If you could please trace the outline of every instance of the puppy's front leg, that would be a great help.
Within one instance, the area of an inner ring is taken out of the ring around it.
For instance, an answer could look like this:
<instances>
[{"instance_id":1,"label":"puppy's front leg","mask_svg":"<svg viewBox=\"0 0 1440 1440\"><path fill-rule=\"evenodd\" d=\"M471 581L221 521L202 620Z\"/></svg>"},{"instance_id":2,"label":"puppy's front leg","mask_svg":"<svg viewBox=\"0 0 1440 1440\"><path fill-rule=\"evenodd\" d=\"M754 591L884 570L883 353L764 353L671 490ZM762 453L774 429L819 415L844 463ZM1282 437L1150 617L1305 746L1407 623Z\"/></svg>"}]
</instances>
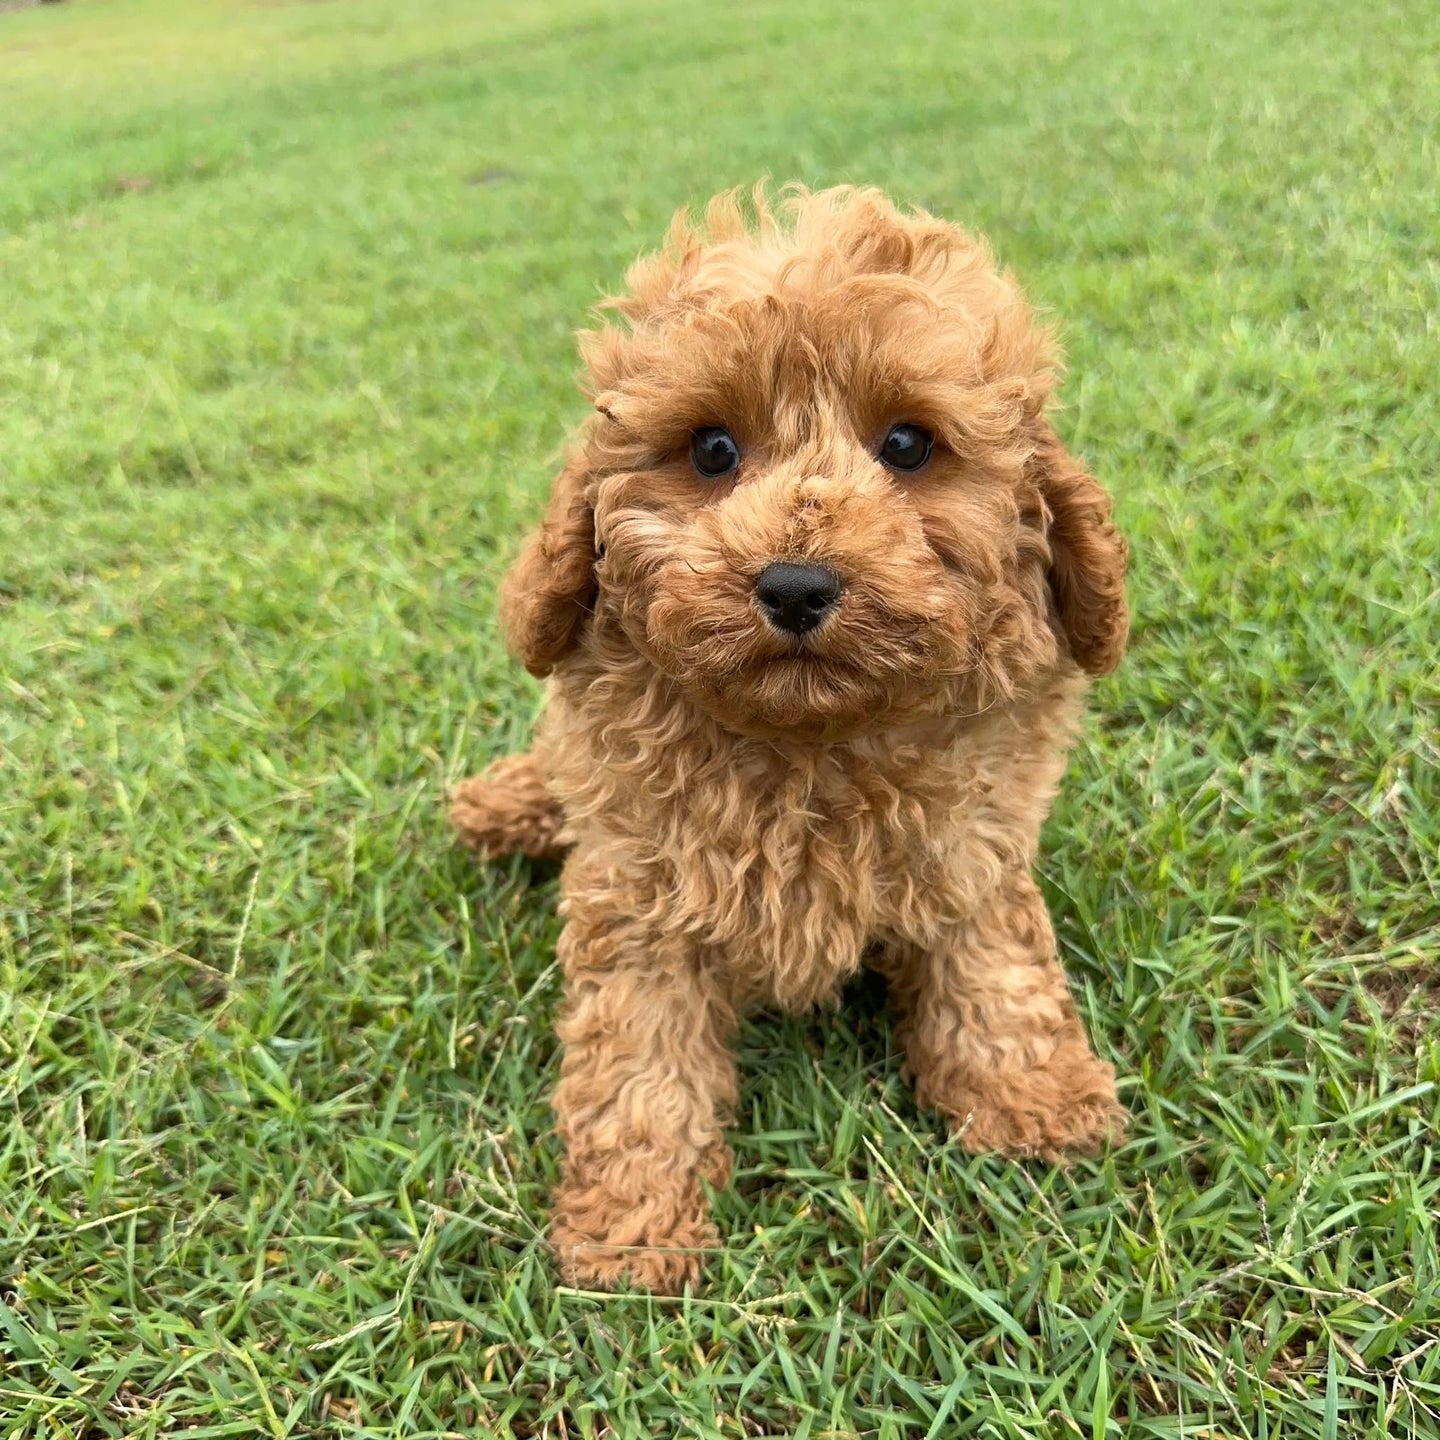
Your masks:
<instances>
[{"instance_id":1,"label":"puppy's front leg","mask_svg":"<svg viewBox=\"0 0 1440 1440\"><path fill-rule=\"evenodd\" d=\"M939 947L931 951L899 943L883 956L918 1103L944 1113L968 1150L1057 1159L1064 1153L1093 1153L1110 1134L1123 1131L1124 1112L1117 1103L1113 1067L1094 1056L1073 1006L1043 899L1029 874L1015 873Z\"/></svg>"},{"instance_id":2,"label":"puppy's front leg","mask_svg":"<svg viewBox=\"0 0 1440 1440\"><path fill-rule=\"evenodd\" d=\"M553 1105L565 1152L562 1179L555 1196L551 1237L562 1275L573 1284L612 1288L624 1278L653 1291L676 1292L700 1274L702 1251L717 1241L701 1182L727 1183L731 1160L722 1129L736 1101L736 1079L729 1044L734 1015L685 950L674 941L657 941L641 919L648 903L631 893L608 892L592 883L567 897L569 914L559 949L566 973L566 994L557 1032L565 1050Z\"/></svg>"}]
</instances>

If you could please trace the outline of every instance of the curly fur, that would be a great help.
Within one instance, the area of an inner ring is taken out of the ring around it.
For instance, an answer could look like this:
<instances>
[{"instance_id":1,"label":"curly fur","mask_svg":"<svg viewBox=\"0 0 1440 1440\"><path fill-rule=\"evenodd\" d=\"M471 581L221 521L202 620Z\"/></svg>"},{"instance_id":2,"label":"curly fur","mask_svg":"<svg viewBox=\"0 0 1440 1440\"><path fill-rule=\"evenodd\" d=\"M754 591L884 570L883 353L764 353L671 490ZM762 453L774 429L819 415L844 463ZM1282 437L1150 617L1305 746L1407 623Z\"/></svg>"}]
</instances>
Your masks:
<instances>
[{"instance_id":1,"label":"curly fur","mask_svg":"<svg viewBox=\"0 0 1440 1440\"><path fill-rule=\"evenodd\" d=\"M455 792L452 821L481 855L570 853L562 875L563 1061L553 1104L566 1157L551 1233L563 1275L578 1283L675 1289L697 1277L704 1249L716 1243L703 1187L726 1183L730 1162L723 1131L737 1094L730 1044L738 1013L758 1005L797 1010L829 1001L864 962L887 975L919 1102L942 1112L970 1149L1049 1157L1096 1148L1121 1121L1111 1067L1093 1056L1074 1010L1030 866L1078 721L1086 677L1113 669L1126 645L1125 552L1102 487L1066 452L1045 415L1059 364L1051 338L982 241L926 213L901 213L875 191L844 188L746 208L731 194L710 202L703 227L678 216L662 252L633 266L614 322L581 337L595 406L502 593L501 619L513 651L533 673L552 677L533 753L505 759ZM755 577L773 560L823 562L844 581L838 610L800 639L769 626L754 599ZM714 423L731 430L744 453L739 472L720 481L700 478L687 457L692 430ZM888 472L875 457L888 426L905 421L934 432L934 455L917 474Z\"/></svg>"}]
</instances>

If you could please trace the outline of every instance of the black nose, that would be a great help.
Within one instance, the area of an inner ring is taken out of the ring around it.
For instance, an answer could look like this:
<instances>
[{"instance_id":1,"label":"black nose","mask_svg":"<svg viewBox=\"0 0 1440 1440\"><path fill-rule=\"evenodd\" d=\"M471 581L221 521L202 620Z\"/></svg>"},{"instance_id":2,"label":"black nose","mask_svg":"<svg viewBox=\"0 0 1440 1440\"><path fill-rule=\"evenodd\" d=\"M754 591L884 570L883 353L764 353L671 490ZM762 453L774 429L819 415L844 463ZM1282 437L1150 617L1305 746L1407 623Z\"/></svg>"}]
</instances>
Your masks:
<instances>
[{"instance_id":1,"label":"black nose","mask_svg":"<svg viewBox=\"0 0 1440 1440\"><path fill-rule=\"evenodd\" d=\"M755 593L761 607L772 623L782 630L798 635L814 628L837 603L841 594L841 580L832 570L816 565L776 562L765 567L756 582Z\"/></svg>"}]
</instances>

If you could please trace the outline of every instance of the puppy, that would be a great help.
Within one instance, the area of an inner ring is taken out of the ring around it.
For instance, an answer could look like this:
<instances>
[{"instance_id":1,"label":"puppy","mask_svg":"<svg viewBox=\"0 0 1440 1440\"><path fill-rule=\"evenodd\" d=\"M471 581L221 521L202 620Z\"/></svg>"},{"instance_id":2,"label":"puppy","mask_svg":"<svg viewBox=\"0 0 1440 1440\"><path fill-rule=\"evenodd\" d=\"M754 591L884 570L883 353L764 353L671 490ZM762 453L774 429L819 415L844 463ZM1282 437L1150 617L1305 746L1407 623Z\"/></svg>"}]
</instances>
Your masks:
<instances>
[{"instance_id":1,"label":"puppy","mask_svg":"<svg viewBox=\"0 0 1440 1440\"><path fill-rule=\"evenodd\" d=\"M1038 839L1075 733L1087 677L1114 669L1127 642L1126 549L1103 489L1066 450L1046 417L1058 364L1052 340L982 240L924 212L901 212L873 189L839 188L746 208L731 194L711 201L702 227L677 216L661 253L634 264L612 322L580 337L594 405L553 488L546 514L504 582L499 613L512 652L550 687L533 751L503 760L454 791L452 823L481 856L568 854L562 874L563 1059L553 1104L565 1155L551 1233L561 1272L572 1284L676 1290L694 1279L715 1236L704 1186L724 1186L732 1163L723 1132L738 1095L731 1046L738 1014L755 1005L798 1011L831 1000L864 963L884 973L918 1103L941 1112L968 1150L1050 1158L1094 1150L1120 1125L1112 1068L1093 1055L1073 1006L1033 867Z\"/></svg>"}]
</instances>

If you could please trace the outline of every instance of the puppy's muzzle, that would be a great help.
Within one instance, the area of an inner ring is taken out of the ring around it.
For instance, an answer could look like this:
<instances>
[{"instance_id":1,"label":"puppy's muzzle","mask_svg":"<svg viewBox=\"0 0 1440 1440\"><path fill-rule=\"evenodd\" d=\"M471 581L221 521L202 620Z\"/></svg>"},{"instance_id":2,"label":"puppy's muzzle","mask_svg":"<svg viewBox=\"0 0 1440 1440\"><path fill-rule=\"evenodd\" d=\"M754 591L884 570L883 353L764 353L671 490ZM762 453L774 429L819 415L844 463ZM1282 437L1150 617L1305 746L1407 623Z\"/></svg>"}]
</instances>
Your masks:
<instances>
[{"instance_id":1,"label":"puppy's muzzle","mask_svg":"<svg viewBox=\"0 0 1440 1440\"><path fill-rule=\"evenodd\" d=\"M756 600L767 619L780 630L799 636L816 627L839 601L842 588L839 576L828 568L816 565L773 561L762 571L755 584Z\"/></svg>"}]
</instances>

